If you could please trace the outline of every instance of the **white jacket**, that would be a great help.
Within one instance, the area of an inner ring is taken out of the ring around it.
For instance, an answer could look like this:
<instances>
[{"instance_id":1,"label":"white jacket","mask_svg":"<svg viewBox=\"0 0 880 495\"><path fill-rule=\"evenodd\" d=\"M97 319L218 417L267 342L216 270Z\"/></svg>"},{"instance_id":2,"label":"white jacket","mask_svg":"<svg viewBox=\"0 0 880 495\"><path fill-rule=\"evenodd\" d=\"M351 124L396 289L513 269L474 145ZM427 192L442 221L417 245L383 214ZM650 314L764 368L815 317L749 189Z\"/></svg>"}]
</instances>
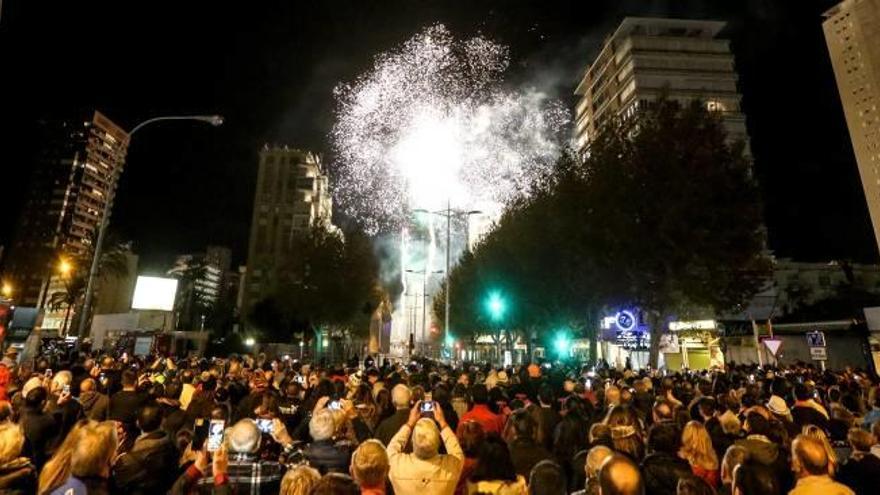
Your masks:
<instances>
[{"instance_id":1,"label":"white jacket","mask_svg":"<svg viewBox=\"0 0 880 495\"><path fill-rule=\"evenodd\" d=\"M464 460L464 454L453 431L447 426L440 433L441 438L445 445L447 455L437 455L429 459L420 459L411 453L402 453L411 433L410 427L406 424L394 435L387 448L390 466L389 478L396 494L431 495L453 495L460 476Z\"/></svg>"}]
</instances>

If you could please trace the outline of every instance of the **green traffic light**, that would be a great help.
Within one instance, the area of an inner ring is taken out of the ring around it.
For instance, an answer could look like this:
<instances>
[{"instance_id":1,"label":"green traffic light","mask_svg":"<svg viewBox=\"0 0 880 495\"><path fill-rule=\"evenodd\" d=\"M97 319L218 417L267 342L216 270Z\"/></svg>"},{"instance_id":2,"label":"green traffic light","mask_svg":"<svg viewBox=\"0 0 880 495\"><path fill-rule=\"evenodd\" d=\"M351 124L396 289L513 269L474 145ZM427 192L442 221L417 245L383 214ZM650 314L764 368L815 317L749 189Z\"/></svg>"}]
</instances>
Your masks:
<instances>
[{"instance_id":1,"label":"green traffic light","mask_svg":"<svg viewBox=\"0 0 880 495\"><path fill-rule=\"evenodd\" d=\"M497 321L503 317L506 310L506 303L500 294L496 292L491 292L485 304L492 320Z\"/></svg>"}]
</instances>

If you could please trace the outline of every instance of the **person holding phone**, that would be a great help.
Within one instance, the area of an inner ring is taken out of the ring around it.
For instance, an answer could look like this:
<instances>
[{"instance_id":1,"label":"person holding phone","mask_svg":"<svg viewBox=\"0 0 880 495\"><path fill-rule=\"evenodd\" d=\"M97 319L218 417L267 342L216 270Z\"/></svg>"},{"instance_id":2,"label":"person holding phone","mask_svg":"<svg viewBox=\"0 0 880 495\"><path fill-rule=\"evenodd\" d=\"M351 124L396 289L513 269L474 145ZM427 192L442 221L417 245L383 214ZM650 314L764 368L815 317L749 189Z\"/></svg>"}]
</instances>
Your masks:
<instances>
[{"instance_id":1,"label":"person holding phone","mask_svg":"<svg viewBox=\"0 0 880 495\"><path fill-rule=\"evenodd\" d=\"M464 461L464 454L455 434L446 422L442 408L433 406L432 417L423 417L423 405L420 401L411 409L408 420L392 439L387 448L390 468L389 476L395 492L402 494L416 493L422 495L451 495L455 491ZM411 438L413 446L413 453L404 453L406 444ZM441 439L445 447L447 454L439 454Z\"/></svg>"}]
</instances>

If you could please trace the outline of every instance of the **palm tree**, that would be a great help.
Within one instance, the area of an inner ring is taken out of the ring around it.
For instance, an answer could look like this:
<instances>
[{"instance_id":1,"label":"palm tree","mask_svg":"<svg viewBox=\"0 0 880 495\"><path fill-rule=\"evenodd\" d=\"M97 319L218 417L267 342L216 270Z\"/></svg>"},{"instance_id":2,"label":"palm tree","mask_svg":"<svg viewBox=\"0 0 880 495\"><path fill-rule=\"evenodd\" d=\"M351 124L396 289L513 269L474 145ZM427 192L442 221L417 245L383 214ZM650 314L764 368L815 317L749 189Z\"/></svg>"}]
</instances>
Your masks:
<instances>
[{"instance_id":1,"label":"palm tree","mask_svg":"<svg viewBox=\"0 0 880 495\"><path fill-rule=\"evenodd\" d=\"M71 311L78 303L85 291L86 283L86 278L79 274L74 274L63 279L63 290L54 292L50 296L48 302L48 306L51 311L57 311L64 307L65 309L65 315L59 334L67 334Z\"/></svg>"}]
</instances>

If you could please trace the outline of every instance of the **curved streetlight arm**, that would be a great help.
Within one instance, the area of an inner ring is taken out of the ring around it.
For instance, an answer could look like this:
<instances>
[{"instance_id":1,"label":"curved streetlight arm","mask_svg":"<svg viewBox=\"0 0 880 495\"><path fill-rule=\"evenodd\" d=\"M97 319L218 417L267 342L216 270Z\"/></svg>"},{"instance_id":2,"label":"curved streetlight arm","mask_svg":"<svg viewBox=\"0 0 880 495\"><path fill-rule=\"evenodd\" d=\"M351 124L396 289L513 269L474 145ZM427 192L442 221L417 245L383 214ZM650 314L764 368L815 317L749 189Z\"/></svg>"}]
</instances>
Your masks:
<instances>
[{"instance_id":1,"label":"curved streetlight arm","mask_svg":"<svg viewBox=\"0 0 880 495\"><path fill-rule=\"evenodd\" d=\"M134 127L128 132L129 136L133 135L137 131L146 126L155 122L174 120L181 120L200 121L208 123L215 127L221 125L224 121L222 116L218 115L194 115L190 116L161 116L148 119L141 122Z\"/></svg>"},{"instance_id":2,"label":"curved streetlight arm","mask_svg":"<svg viewBox=\"0 0 880 495\"><path fill-rule=\"evenodd\" d=\"M108 192L106 203L98 228L97 236L92 253L92 258L87 280L85 293L77 327L77 342L76 347L78 351L84 336L94 292L94 287L98 272L101 253L106 232L109 222L110 213L115 197L115 192L121 171L117 166L114 170L113 186ZM128 131L129 137L142 128L153 123L163 121L180 121L185 120L206 122L216 127L224 123L221 115L193 115L191 116L163 116L151 118L141 122Z\"/></svg>"}]
</instances>

